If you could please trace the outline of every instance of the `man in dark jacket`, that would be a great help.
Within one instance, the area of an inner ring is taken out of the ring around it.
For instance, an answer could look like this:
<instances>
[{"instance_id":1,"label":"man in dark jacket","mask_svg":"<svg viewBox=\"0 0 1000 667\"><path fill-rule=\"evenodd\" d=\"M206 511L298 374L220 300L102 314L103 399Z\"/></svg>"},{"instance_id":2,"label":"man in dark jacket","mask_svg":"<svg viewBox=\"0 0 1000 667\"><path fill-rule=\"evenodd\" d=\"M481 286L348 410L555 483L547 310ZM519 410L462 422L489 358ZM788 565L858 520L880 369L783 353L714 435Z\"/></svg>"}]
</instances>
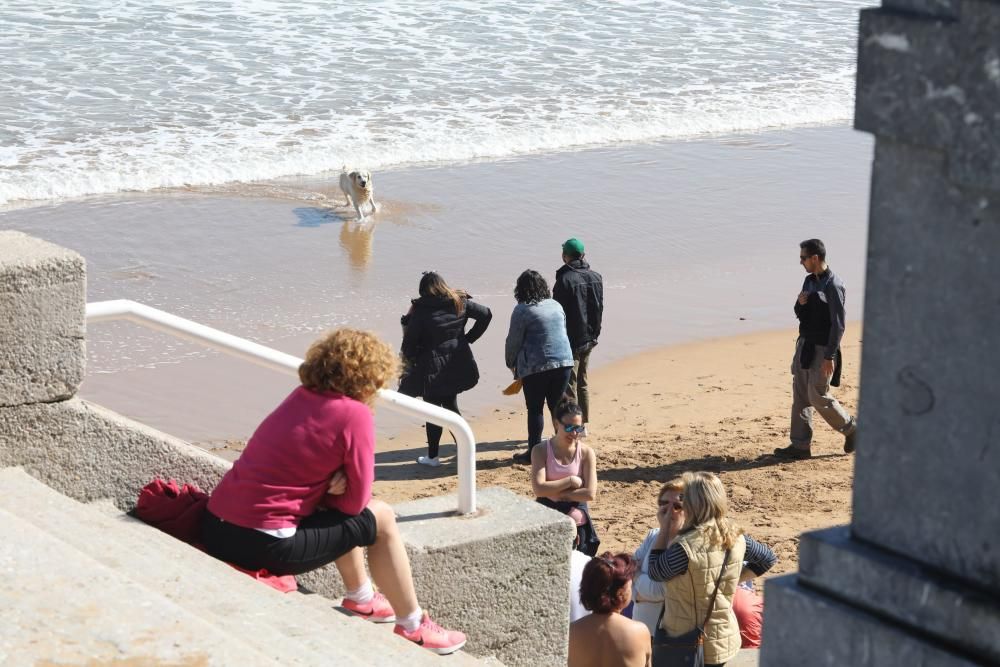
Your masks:
<instances>
[{"instance_id":1,"label":"man in dark jacket","mask_svg":"<svg viewBox=\"0 0 1000 667\"><path fill-rule=\"evenodd\" d=\"M573 352L574 364L566 394L567 398L576 402L582 407L584 426L589 422L589 396L587 372L591 350L597 344L601 329L603 309L603 284L601 275L590 269L590 265L585 261L584 246L580 240L572 237L562 245L562 257L564 264L557 272L552 294L553 298L562 305L566 316L567 332Z\"/></svg>"},{"instance_id":2,"label":"man in dark jacket","mask_svg":"<svg viewBox=\"0 0 1000 667\"><path fill-rule=\"evenodd\" d=\"M825 246L820 239L809 239L800 243L800 263L808 274L793 308L799 321L799 335L792 363L793 385L793 400L790 434L791 445L774 450L776 456L789 459L806 459L811 457L812 413L817 411L829 425L845 436L844 451L849 454L854 451L857 422L830 393L830 386L839 386L841 363L840 345L845 329L845 310L846 290L842 280L827 266Z\"/></svg>"}]
</instances>

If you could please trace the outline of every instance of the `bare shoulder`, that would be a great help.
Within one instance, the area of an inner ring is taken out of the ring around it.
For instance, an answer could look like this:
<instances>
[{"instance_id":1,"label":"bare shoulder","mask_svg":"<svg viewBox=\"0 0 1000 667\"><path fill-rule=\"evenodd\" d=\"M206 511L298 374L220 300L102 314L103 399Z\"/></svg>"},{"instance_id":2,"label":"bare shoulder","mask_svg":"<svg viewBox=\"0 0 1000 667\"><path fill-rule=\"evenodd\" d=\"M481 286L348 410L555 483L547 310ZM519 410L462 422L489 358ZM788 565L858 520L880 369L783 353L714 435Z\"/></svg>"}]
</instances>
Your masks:
<instances>
[{"instance_id":1,"label":"bare shoulder","mask_svg":"<svg viewBox=\"0 0 1000 667\"><path fill-rule=\"evenodd\" d=\"M646 641L650 639L651 635L649 630L645 623L631 619L627 619L630 624L630 632L633 634Z\"/></svg>"},{"instance_id":2,"label":"bare shoulder","mask_svg":"<svg viewBox=\"0 0 1000 667\"><path fill-rule=\"evenodd\" d=\"M544 464L546 459L548 444L548 440L544 440L531 448L531 459L533 463L538 462Z\"/></svg>"}]
</instances>

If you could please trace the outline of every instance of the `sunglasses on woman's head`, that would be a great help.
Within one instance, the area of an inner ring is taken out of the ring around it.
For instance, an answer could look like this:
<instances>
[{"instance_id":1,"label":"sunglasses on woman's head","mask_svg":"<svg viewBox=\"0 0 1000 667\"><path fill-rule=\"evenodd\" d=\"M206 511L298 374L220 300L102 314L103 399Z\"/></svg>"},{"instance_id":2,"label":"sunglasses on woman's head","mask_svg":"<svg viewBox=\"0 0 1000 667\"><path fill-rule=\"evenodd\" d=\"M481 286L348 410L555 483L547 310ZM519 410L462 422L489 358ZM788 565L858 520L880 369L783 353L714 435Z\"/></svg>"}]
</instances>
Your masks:
<instances>
[{"instance_id":1,"label":"sunglasses on woman's head","mask_svg":"<svg viewBox=\"0 0 1000 667\"><path fill-rule=\"evenodd\" d=\"M564 423L563 426L565 433L582 433L585 429L585 425L567 424Z\"/></svg>"}]
</instances>

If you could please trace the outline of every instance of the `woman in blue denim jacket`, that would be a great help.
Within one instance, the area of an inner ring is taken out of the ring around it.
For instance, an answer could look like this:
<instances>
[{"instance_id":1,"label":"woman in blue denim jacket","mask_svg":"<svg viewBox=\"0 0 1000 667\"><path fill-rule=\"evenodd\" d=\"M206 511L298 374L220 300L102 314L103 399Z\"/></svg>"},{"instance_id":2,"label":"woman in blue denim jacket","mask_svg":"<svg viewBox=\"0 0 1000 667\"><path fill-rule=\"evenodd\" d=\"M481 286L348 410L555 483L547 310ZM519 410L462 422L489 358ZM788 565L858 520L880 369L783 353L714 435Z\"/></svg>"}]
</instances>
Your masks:
<instances>
[{"instance_id":1,"label":"woman in blue denim jacket","mask_svg":"<svg viewBox=\"0 0 1000 667\"><path fill-rule=\"evenodd\" d=\"M514 294L518 304L513 310L505 348L506 365L522 383L528 418L528 451L514 455L515 462L529 465L531 461L531 447L540 442L545 421L542 411L546 403L552 416L566 390L573 365L573 356L567 333L565 314L561 305L551 298L551 293L545 279L535 270L526 270L518 278Z\"/></svg>"}]
</instances>

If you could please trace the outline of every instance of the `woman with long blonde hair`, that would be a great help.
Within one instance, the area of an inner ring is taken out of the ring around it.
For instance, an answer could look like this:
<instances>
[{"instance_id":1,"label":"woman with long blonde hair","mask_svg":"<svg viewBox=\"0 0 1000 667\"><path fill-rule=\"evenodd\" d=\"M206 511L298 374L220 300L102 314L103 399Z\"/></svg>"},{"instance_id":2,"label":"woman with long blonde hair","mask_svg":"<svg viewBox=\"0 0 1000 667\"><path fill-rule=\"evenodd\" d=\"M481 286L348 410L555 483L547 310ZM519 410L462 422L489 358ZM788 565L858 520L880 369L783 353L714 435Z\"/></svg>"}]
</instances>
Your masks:
<instances>
[{"instance_id":1,"label":"woman with long blonde hair","mask_svg":"<svg viewBox=\"0 0 1000 667\"><path fill-rule=\"evenodd\" d=\"M703 635L706 667L721 666L734 657L741 647L742 640L737 619L733 611L733 601L739 582L764 574L777 560L771 549L749 537L736 522L727 516L728 504L725 487L715 474L707 472L688 473L682 475L683 490L680 510L673 504L662 505L656 513L660 528L649 555L649 575L653 580L663 582L667 609L659 626L667 637L675 638L699 629Z\"/></svg>"},{"instance_id":2,"label":"woman with long blonde hair","mask_svg":"<svg viewBox=\"0 0 1000 667\"><path fill-rule=\"evenodd\" d=\"M250 570L264 569L279 575L303 573L334 562L348 590L342 607L375 623L396 623L394 632L439 654L451 653L465 645L465 634L444 629L432 621L417 602L409 561L391 506L372 497L375 433L371 405L378 391L398 374L398 358L389 347L370 332L340 329L313 343L299 369L300 385L258 427L241 454L211 494L202 524L201 538L207 553ZM363 548L367 550L372 576L381 591L374 591L365 569Z\"/></svg>"}]
</instances>

